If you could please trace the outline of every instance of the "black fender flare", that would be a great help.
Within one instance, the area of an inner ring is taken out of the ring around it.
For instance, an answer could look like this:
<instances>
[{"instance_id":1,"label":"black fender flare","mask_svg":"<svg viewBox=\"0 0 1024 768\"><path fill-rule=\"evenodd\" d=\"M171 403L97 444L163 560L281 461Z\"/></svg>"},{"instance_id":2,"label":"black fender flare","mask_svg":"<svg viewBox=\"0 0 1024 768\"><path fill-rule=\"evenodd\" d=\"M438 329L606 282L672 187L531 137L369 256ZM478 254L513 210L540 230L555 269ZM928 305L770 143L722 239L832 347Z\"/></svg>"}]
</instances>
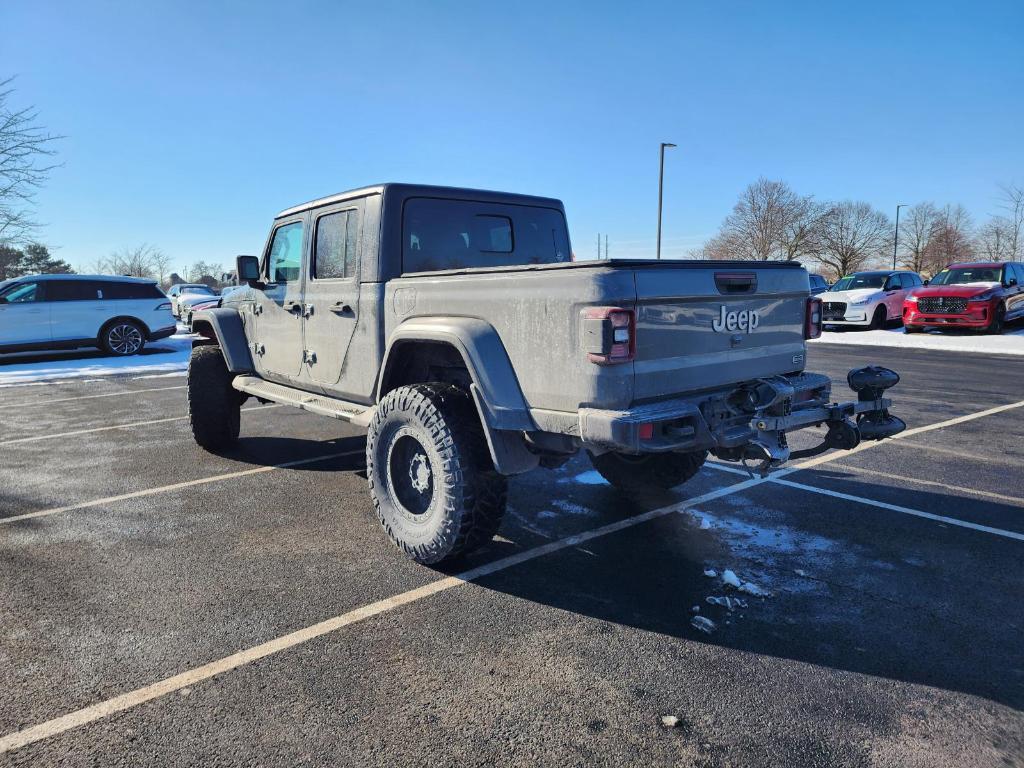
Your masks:
<instances>
[{"instance_id":1,"label":"black fender flare","mask_svg":"<svg viewBox=\"0 0 1024 768\"><path fill-rule=\"evenodd\" d=\"M193 343L193 346L200 346L215 341L220 347L229 371L234 374L247 374L255 371L241 315L236 309L223 307L195 311L192 316L192 327L194 332L199 334L204 338Z\"/></svg>"}]
</instances>

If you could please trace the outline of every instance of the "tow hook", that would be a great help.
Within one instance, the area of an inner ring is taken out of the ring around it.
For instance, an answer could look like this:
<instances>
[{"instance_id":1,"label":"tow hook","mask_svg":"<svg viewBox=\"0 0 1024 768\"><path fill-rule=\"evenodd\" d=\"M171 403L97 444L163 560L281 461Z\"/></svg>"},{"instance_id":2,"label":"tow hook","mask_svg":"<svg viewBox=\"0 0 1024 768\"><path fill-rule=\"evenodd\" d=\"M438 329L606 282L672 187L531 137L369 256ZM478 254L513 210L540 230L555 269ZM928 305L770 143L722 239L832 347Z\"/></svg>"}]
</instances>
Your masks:
<instances>
[{"instance_id":1,"label":"tow hook","mask_svg":"<svg viewBox=\"0 0 1024 768\"><path fill-rule=\"evenodd\" d=\"M895 371L879 366L868 366L863 368L851 370L848 374L847 381L850 388L858 394L858 399L863 402L880 400L884 391L896 385L901 378ZM879 440L893 436L905 430L907 425L900 419L890 414L886 408L859 414L857 421L857 428L863 440Z\"/></svg>"}]
</instances>

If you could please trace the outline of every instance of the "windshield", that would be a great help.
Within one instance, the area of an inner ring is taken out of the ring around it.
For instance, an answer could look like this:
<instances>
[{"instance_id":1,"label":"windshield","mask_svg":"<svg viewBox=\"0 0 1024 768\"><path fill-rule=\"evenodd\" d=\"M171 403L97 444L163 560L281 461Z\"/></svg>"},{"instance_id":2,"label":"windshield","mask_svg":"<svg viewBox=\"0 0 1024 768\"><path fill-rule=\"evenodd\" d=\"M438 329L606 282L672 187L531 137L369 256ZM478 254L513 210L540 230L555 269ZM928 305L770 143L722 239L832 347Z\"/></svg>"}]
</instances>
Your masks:
<instances>
[{"instance_id":1,"label":"windshield","mask_svg":"<svg viewBox=\"0 0 1024 768\"><path fill-rule=\"evenodd\" d=\"M187 286L182 289L182 294L196 294L215 295L212 289L206 286Z\"/></svg>"},{"instance_id":2,"label":"windshield","mask_svg":"<svg viewBox=\"0 0 1024 768\"><path fill-rule=\"evenodd\" d=\"M949 285L979 283L994 283L1000 281L1000 269L996 267L964 267L943 270L930 281L930 285Z\"/></svg>"},{"instance_id":3,"label":"windshield","mask_svg":"<svg viewBox=\"0 0 1024 768\"><path fill-rule=\"evenodd\" d=\"M887 277L887 274L857 274L849 276L843 277L832 287L831 291L842 291L862 289L878 289L882 288Z\"/></svg>"}]
</instances>

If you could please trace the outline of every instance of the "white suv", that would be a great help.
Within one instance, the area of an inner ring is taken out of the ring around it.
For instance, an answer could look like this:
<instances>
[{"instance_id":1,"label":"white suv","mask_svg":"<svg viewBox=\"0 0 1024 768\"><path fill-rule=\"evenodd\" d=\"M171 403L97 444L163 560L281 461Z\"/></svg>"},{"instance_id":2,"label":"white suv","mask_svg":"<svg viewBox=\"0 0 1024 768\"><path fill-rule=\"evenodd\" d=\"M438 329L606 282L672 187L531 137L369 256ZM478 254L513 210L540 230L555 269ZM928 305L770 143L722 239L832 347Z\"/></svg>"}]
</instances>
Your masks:
<instances>
[{"instance_id":1,"label":"white suv","mask_svg":"<svg viewBox=\"0 0 1024 768\"><path fill-rule=\"evenodd\" d=\"M907 271L879 270L855 273L841 278L827 291L818 295L822 303L822 319L826 330L831 326L855 326L879 329L884 328L889 321L902 319L903 302L909 291L924 284L918 273Z\"/></svg>"},{"instance_id":2,"label":"white suv","mask_svg":"<svg viewBox=\"0 0 1024 768\"><path fill-rule=\"evenodd\" d=\"M96 346L113 355L122 356L138 353L146 343L173 335L176 329L169 300L153 280L127 277L72 275L39 275L21 277L0 283L0 353L30 350Z\"/></svg>"}]
</instances>

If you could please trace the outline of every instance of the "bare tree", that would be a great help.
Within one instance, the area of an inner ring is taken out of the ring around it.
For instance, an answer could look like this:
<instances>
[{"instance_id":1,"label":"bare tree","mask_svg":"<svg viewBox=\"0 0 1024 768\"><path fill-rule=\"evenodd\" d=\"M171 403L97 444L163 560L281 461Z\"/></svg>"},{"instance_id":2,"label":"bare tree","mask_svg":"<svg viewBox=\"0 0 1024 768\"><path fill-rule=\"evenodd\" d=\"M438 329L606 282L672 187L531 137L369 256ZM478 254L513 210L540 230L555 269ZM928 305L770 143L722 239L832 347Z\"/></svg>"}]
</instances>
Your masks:
<instances>
[{"instance_id":1,"label":"bare tree","mask_svg":"<svg viewBox=\"0 0 1024 768\"><path fill-rule=\"evenodd\" d=\"M918 273L934 271L929 263L929 245L939 230L940 212L932 202L924 202L910 207L900 228L899 243L901 250L898 263L905 268Z\"/></svg>"},{"instance_id":2,"label":"bare tree","mask_svg":"<svg viewBox=\"0 0 1024 768\"><path fill-rule=\"evenodd\" d=\"M219 285L223 269L222 265L218 263L199 261L189 267L187 273L190 282L197 283L203 283L212 287Z\"/></svg>"},{"instance_id":3,"label":"bare tree","mask_svg":"<svg viewBox=\"0 0 1024 768\"><path fill-rule=\"evenodd\" d=\"M144 243L138 246L123 249L113 253L108 257L97 262L97 272L157 279L162 276L168 265L168 260L161 250L148 244Z\"/></svg>"},{"instance_id":4,"label":"bare tree","mask_svg":"<svg viewBox=\"0 0 1024 768\"><path fill-rule=\"evenodd\" d=\"M1016 261L1024 257L1024 187L1012 184L1007 185L1001 185L1002 198L1000 207L1007 213L1001 217L1005 223L1006 234L1008 238L1006 247L1008 256L1006 260Z\"/></svg>"},{"instance_id":5,"label":"bare tree","mask_svg":"<svg viewBox=\"0 0 1024 768\"><path fill-rule=\"evenodd\" d=\"M153 270L156 274L161 287L165 287L165 281L169 276L169 271L171 267L172 260L170 256L157 248L151 258Z\"/></svg>"},{"instance_id":6,"label":"bare tree","mask_svg":"<svg viewBox=\"0 0 1024 768\"><path fill-rule=\"evenodd\" d=\"M972 240L973 225L969 214L961 204L947 205L940 211L936 230L929 244L926 255L926 273L933 274L953 262L969 260L974 257L975 249Z\"/></svg>"},{"instance_id":7,"label":"bare tree","mask_svg":"<svg viewBox=\"0 0 1024 768\"><path fill-rule=\"evenodd\" d=\"M716 258L761 260L794 259L811 255L817 247L817 228L826 209L814 203L811 198L798 195L785 182L766 179L762 177L747 187L741 194L731 213L726 217L718 234L703 249L704 253Z\"/></svg>"},{"instance_id":8,"label":"bare tree","mask_svg":"<svg viewBox=\"0 0 1024 768\"><path fill-rule=\"evenodd\" d=\"M32 216L35 195L56 165L49 160L56 153L52 146L59 137L48 133L38 122L38 113L31 107L12 109L6 104L14 90L9 87L13 79L0 80L0 245L13 245L27 242L39 225Z\"/></svg>"},{"instance_id":9,"label":"bare tree","mask_svg":"<svg viewBox=\"0 0 1024 768\"><path fill-rule=\"evenodd\" d=\"M820 250L813 256L834 279L869 266L871 262L882 258L891 242L892 224L886 215L863 202L843 201L832 206L823 220L820 229Z\"/></svg>"},{"instance_id":10,"label":"bare tree","mask_svg":"<svg viewBox=\"0 0 1024 768\"><path fill-rule=\"evenodd\" d=\"M989 219L978 231L975 238L976 250L989 260L998 262L1014 260L1013 243L1013 228L1009 219L1001 216L996 216Z\"/></svg>"}]
</instances>

